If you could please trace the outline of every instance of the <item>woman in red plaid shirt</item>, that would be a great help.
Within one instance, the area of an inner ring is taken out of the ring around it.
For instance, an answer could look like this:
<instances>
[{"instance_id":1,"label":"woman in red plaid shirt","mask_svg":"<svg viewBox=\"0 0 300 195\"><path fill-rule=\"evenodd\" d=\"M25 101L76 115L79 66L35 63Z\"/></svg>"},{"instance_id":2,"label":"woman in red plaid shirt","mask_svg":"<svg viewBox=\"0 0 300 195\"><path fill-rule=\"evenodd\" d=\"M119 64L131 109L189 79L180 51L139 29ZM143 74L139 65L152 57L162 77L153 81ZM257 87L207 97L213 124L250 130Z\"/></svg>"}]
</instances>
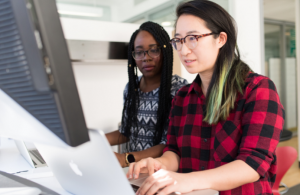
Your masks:
<instances>
[{"instance_id":1,"label":"woman in red plaid shirt","mask_svg":"<svg viewBox=\"0 0 300 195\"><path fill-rule=\"evenodd\" d=\"M127 174L127 178L138 178L139 173L147 172L151 175L143 184L136 194L149 195L155 194L161 188L159 195L175 192L183 193L201 189L213 189L219 191L221 195L239 195L243 194L256 195L271 195L276 175L276 159L275 150L278 144L284 121L284 109L281 103L274 84L269 78L253 73L247 64L240 60L239 52L236 43L237 38L234 21L228 13L218 5L210 1L202 0L195 0L178 5L175 37L171 41L187 71L191 73L198 73L193 83L182 88L178 91L172 102L166 148L163 155L157 159L150 158L144 159L137 163L132 163Z\"/></svg>"}]
</instances>

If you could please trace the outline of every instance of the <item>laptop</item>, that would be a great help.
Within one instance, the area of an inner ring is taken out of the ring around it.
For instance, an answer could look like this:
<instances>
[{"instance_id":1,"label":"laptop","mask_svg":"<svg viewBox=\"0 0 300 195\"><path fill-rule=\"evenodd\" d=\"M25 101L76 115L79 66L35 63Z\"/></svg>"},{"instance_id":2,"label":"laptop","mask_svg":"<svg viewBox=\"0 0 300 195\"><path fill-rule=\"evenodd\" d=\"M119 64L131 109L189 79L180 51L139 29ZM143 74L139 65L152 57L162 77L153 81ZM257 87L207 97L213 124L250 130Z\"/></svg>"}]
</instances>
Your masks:
<instances>
[{"instance_id":1,"label":"laptop","mask_svg":"<svg viewBox=\"0 0 300 195\"><path fill-rule=\"evenodd\" d=\"M29 164L32 168L36 168L48 166L47 165L45 161L36 148L33 143L26 142L19 140L14 139L14 141L20 153L23 157Z\"/></svg>"},{"instance_id":2,"label":"laptop","mask_svg":"<svg viewBox=\"0 0 300 195\"><path fill-rule=\"evenodd\" d=\"M111 148L103 132L94 130L89 130L90 141L76 147L61 148L47 145L35 144L40 153L47 163L47 164L51 169L54 175L63 188L70 193L78 195L83 195L90 194L88 195L110 194L135 195L134 191L129 182Z\"/></svg>"},{"instance_id":3,"label":"laptop","mask_svg":"<svg viewBox=\"0 0 300 195\"><path fill-rule=\"evenodd\" d=\"M103 131L89 130L90 141L74 148L70 147L66 148L61 148L47 145L35 144L38 149L52 171L58 181L65 190L73 194L80 195L87 195L85 194L94 195L102 194L113 195L117 194L128 195L135 195L135 192L138 188L148 176L147 174L141 174L139 180L128 180L109 144ZM197 193L187 193L190 195L214 195L219 193L211 190L205 190Z\"/></svg>"}]
</instances>

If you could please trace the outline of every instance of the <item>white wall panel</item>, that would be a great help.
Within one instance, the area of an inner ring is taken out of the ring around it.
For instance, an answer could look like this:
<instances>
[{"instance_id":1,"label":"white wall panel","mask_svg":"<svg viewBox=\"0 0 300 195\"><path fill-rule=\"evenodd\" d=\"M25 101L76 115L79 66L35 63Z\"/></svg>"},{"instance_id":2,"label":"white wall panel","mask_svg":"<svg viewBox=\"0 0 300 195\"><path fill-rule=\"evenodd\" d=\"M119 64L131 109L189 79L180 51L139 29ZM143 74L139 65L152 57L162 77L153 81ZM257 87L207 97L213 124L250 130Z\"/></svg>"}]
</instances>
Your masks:
<instances>
[{"instance_id":1,"label":"white wall panel","mask_svg":"<svg viewBox=\"0 0 300 195\"><path fill-rule=\"evenodd\" d=\"M245 61L252 68L254 72L264 75L265 68L264 67L264 31L263 0L229 0L230 4L229 11L236 21L238 28L238 44L240 51L241 55L241 59Z\"/></svg>"},{"instance_id":2,"label":"white wall panel","mask_svg":"<svg viewBox=\"0 0 300 195\"><path fill-rule=\"evenodd\" d=\"M296 94L296 59L294 58L286 58L285 70L286 76L286 84L285 93L289 95L286 96L286 109L285 107L286 115L286 125L287 129L296 128L297 126L297 113L296 107L297 109Z\"/></svg>"},{"instance_id":3,"label":"white wall panel","mask_svg":"<svg viewBox=\"0 0 300 195\"><path fill-rule=\"evenodd\" d=\"M298 112L297 124L298 128L298 154L299 168L300 166L300 138L299 133L300 109L300 105L299 101L300 95L300 0L295 0L295 11L296 15L295 19L296 33L296 48L299 48L296 50L297 62L297 83L297 94L298 100L297 98Z\"/></svg>"}]
</instances>

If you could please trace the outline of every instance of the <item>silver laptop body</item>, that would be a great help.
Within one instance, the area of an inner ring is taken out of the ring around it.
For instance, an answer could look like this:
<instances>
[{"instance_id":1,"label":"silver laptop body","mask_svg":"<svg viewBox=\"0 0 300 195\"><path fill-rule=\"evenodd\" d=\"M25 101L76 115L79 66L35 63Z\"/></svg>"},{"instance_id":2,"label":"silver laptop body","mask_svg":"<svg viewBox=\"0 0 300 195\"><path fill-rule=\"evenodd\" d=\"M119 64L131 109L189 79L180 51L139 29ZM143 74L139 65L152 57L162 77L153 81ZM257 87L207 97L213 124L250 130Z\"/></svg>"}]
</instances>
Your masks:
<instances>
[{"instance_id":1,"label":"silver laptop body","mask_svg":"<svg viewBox=\"0 0 300 195\"><path fill-rule=\"evenodd\" d=\"M67 191L77 195L84 195L88 194L90 195L97 194L114 195L118 194L127 195L133 195L135 194L111 148L103 132L94 130L89 130L89 134L91 141L88 142L76 147L63 148L40 144L36 144L36 146L49 167L50 167L61 186Z\"/></svg>"}]
</instances>

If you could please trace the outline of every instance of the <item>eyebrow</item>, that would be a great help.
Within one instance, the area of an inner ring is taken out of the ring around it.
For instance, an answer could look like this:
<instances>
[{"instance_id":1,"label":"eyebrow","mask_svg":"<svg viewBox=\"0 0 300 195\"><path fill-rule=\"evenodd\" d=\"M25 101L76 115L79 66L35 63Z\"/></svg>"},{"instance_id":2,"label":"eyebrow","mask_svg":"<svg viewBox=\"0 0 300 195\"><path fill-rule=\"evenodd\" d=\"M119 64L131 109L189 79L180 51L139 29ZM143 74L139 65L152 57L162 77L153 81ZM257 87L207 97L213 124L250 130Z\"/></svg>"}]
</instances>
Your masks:
<instances>
[{"instance_id":1,"label":"eyebrow","mask_svg":"<svg viewBox=\"0 0 300 195\"><path fill-rule=\"evenodd\" d=\"M149 47L156 46L158 46L158 44L153 44L149 45ZM142 49L144 47L140 46L136 46L135 48L137 49L141 48Z\"/></svg>"},{"instance_id":2,"label":"eyebrow","mask_svg":"<svg viewBox=\"0 0 300 195\"><path fill-rule=\"evenodd\" d=\"M190 34L196 33L200 33L200 32L196 30L191 30L193 31L189 31L187 32L188 36ZM175 37L180 36L180 35L181 34L177 33L174 35Z\"/></svg>"}]
</instances>

